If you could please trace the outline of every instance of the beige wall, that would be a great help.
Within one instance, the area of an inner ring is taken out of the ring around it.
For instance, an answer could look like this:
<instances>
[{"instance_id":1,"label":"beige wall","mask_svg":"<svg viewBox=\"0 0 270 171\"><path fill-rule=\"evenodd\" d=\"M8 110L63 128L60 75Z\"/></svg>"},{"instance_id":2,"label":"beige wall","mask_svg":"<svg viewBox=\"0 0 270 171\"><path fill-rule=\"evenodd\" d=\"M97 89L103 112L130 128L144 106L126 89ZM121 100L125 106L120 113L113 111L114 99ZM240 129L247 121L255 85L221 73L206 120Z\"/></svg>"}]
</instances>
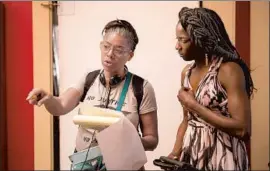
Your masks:
<instances>
[{"instance_id":1,"label":"beige wall","mask_svg":"<svg viewBox=\"0 0 270 171\"><path fill-rule=\"evenodd\" d=\"M217 12L220 16L224 23L225 27L232 42L235 43L235 1L203 1L203 7L211 9Z\"/></svg>"},{"instance_id":2,"label":"beige wall","mask_svg":"<svg viewBox=\"0 0 270 171\"><path fill-rule=\"evenodd\" d=\"M252 130L251 153L251 158L252 170L268 170L269 154L269 2L265 1L251 1L251 69L256 69L252 73L252 75L255 86L258 90L254 95L254 99L252 101Z\"/></svg>"},{"instance_id":3,"label":"beige wall","mask_svg":"<svg viewBox=\"0 0 270 171\"><path fill-rule=\"evenodd\" d=\"M52 53L51 44L51 38L52 36L50 31L51 29L51 13L49 9L42 6L41 7L41 3L45 3L47 2L35 1L32 2L33 16L33 55L34 77L34 88L42 88L48 92L52 92L52 58L51 51ZM34 166L35 170L53 170L53 148L52 129L53 131L52 122L52 116L46 111L44 107L36 107L35 105L34 110L34 158Z\"/></svg>"}]
</instances>

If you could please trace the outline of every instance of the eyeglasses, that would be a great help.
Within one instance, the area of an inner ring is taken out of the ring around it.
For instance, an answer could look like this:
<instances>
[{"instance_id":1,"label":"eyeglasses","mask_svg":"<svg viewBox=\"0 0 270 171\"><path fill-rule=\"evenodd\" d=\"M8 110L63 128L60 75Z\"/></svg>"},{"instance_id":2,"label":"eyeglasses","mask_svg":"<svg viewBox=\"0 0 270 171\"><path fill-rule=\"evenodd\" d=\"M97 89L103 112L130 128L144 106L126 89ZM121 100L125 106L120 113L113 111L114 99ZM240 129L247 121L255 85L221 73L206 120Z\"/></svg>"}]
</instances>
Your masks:
<instances>
[{"instance_id":1,"label":"eyeglasses","mask_svg":"<svg viewBox=\"0 0 270 171\"><path fill-rule=\"evenodd\" d=\"M105 53L108 53L111 49L113 54L113 55L117 57L121 57L126 53L131 51L123 48L117 47L115 47L109 43L105 42L101 42L100 46L102 51Z\"/></svg>"}]
</instances>

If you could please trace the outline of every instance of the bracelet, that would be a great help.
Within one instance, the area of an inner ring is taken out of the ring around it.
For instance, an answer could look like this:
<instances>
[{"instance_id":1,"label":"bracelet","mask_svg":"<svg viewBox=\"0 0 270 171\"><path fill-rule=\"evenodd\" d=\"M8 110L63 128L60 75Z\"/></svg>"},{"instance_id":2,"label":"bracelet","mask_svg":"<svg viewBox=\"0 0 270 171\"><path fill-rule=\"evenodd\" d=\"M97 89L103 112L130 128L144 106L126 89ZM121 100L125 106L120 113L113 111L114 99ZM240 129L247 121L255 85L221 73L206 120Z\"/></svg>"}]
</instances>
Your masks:
<instances>
[{"instance_id":1,"label":"bracelet","mask_svg":"<svg viewBox=\"0 0 270 171\"><path fill-rule=\"evenodd\" d=\"M174 156L173 158L174 160L178 159L178 156Z\"/></svg>"},{"instance_id":2,"label":"bracelet","mask_svg":"<svg viewBox=\"0 0 270 171\"><path fill-rule=\"evenodd\" d=\"M174 160L179 158L179 156L175 155L172 153L170 154L172 155Z\"/></svg>"}]
</instances>

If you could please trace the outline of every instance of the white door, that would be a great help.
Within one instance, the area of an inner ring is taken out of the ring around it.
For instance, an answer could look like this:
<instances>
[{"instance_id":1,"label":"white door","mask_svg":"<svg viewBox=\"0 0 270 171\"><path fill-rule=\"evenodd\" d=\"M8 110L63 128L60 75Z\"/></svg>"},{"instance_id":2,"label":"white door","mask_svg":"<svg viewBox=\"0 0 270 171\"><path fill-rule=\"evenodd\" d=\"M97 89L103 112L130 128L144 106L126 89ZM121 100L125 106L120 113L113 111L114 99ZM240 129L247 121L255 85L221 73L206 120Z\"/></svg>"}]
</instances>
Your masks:
<instances>
[{"instance_id":1,"label":"white door","mask_svg":"<svg viewBox=\"0 0 270 171\"><path fill-rule=\"evenodd\" d=\"M162 155L168 155L173 147L178 126L182 119L182 109L176 97L180 84L181 71L187 63L180 58L175 49L175 27L178 20L178 13L182 7L199 7L199 1L172 1L168 2L162 1L120 1L116 2L112 1L107 2L103 1L87 1L75 2L61 1L59 11L59 40L59 45L60 89L61 92L78 81L86 71L92 70L101 67L100 56L99 43L101 39L101 32L106 23L117 18L127 20L132 23L136 30L139 37L139 43L136 49L134 58L128 64L129 70L149 80L155 89L158 106L159 133L160 139L159 144L156 150L152 152L147 152L148 162L145 169L160 169L152 165L154 159L158 158ZM76 109L69 114L60 118L60 160L61 170L65 170L70 168L70 163L68 157L74 151L76 132L77 127L73 124L72 119L76 113Z\"/></svg>"}]
</instances>

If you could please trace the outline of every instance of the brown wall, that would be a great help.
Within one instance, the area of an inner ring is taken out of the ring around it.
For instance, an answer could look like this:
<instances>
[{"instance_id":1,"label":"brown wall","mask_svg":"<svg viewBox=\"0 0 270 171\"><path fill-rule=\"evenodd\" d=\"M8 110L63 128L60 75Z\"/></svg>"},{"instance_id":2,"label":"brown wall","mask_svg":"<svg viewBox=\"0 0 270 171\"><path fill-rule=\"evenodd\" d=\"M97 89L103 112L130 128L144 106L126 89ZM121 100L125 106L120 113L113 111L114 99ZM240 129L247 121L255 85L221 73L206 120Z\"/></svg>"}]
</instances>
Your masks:
<instances>
[{"instance_id":1,"label":"brown wall","mask_svg":"<svg viewBox=\"0 0 270 171\"><path fill-rule=\"evenodd\" d=\"M265 1L253 2L252 0L250 3L250 44L245 47L251 46L245 49L249 52L245 52L241 43L246 43L241 41L241 36L237 35L236 34L237 27L241 27L241 23L243 20L238 21L236 18L237 9L239 10L235 1L228 1L224 2L218 1L203 1L203 6L214 10L220 15L224 22L225 26L232 41L241 46L242 54L250 54L250 59L246 59L248 64L250 61L250 68L256 70L252 72L252 76L255 86L259 90L253 94L254 96L251 102L252 112L252 126L251 149L251 166L252 170L268 170L269 154L269 2ZM249 28L243 27L243 31Z\"/></svg>"}]
</instances>

